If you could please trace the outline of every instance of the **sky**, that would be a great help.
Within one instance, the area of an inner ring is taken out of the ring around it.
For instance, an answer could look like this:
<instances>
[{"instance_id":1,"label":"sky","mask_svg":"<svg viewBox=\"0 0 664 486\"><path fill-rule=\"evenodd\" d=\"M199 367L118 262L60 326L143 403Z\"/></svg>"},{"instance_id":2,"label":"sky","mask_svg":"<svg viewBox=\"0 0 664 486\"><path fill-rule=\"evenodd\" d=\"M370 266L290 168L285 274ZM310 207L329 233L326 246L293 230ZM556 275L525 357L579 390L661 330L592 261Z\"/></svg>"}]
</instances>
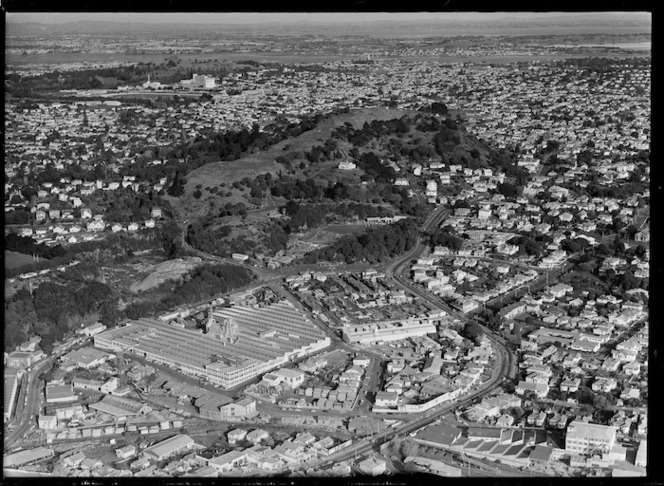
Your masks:
<instances>
[{"instance_id":1,"label":"sky","mask_svg":"<svg viewBox=\"0 0 664 486\"><path fill-rule=\"evenodd\" d=\"M379 20L404 21L413 20L444 20L479 21L507 17L517 19L542 18L548 16L558 17L568 15L562 12L492 12L488 13L464 12L364 12L312 13L286 13L282 12L268 13L176 13L172 12L164 13L145 12L135 13L124 12L120 13L81 12L57 13L50 12L45 13L6 13L6 21L14 23L33 22L48 24L82 21L97 21L155 23L190 23L194 24L215 23L240 24L250 23L311 21L312 22L367 22ZM648 13L621 12L612 14L625 17L651 15ZM578 16L578 12L569 15Z\"/></svg>"}]
</instances>

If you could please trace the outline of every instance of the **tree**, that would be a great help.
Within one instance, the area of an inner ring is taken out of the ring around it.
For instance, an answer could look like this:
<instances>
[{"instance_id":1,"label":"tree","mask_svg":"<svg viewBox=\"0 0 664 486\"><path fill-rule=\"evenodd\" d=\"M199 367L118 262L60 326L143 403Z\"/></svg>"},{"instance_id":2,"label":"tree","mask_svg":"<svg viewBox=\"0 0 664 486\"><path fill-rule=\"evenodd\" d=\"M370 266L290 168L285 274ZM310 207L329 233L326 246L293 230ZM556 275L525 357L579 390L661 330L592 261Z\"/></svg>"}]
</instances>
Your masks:
<instances>
[{"instance_id":1,"label":"tree","mask_svg":"<svg viewBox=\"0 0 664 486\"><path fill-rule=\"evenodd\" d=\"M181 171L178 169L176 172L174 179L171 185L168 190L168 194L174 197L178 197L184 194L185 190L185 185L186 181L182 175Z\"/></svg>"},{"instance_id":2,"label":"tree","mask_svg":"<svg viewBox=\"0 0 664 486\"><path fill-rule=\"evenodd\" d=\"M601 394L598 394L593 398L592 403L594 408L598 410L607 410L611 405L607 397Z\"/></svg>"},{"instance_id":3,"label":"tree","mask_svg":"<svg viewBox=\"0 0 664 486\"><path fill-rule=\"evenodd\" d=\"M577 401L581 404L592 404L594 400L595 396L594 392L589 388L581 385L575 394Z\"/></svg>"},{"instance_id":4,"label":"tree","mask_svg":"<svg viewBox=\"0 0 664 486\"><path fill-rule=\"evenodd\" d=\"M444 103L440 102L433 102L431 105L431 112L435 114L446 115L448 114L448 108Z\"/></svg>"},{"instance_id":5,"label":"tree","mask_svg":"<svg viewBox=\"0 0 664 486\"><path fill-rule=\"evenodd\" d=\"M498 184L497 188L499 193L508 198L516 198L518 195L517 187L515 185L508 182Z\"/></svg>"},{"instance_id":6,"label":"tree","mask_svg":"<svg viewBox=\"0 0 664 486\"><path fill-rule=\"evenodd\" d=\"M173 221L169 221L160 228L159 233L159 239L168 259L176 258L181 251L181 243L182 229Z\"/></svg>"},{"instance_id":7,"label":"tree","mask_svg":"<svg viewBox=\"0 0 664 486\"><path fill-rule=\"evenodd\" d=\"M473 322L467 322L464 327L460 334L464 337L477 343L480 337L480 336L484 334L482 327L477 324Z\"/></svg>"}]
</instances>

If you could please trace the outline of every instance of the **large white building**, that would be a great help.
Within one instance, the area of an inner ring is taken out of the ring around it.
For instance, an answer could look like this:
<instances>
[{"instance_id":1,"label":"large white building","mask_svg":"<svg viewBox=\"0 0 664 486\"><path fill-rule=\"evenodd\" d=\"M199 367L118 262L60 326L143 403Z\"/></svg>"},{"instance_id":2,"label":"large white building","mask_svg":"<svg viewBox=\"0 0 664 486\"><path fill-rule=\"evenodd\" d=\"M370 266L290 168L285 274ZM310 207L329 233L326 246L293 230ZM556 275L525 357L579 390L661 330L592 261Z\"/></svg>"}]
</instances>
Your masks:
<instances>
[{"instance_id":1,"label":"large white building","mask_svg":"<svg viewBox=\"0 0 664 486\"><path fill-rule=\"evenodd\" d=\"M615 443L617 428L612 426L607 426L583 422L576 419L568 425L566 434L565 451L578 454L589 454L595 452L610 452Z\"/></svg>"},{"instance_id":2,"label":"large white building","mask_svg":"<svg viewBox=\"0 0 664 486\"><path fill-rule=\"evenodd\" d=\"M15 408L18 388L18 378L17 376L18 370L9 368L5 368L4 379L4 404L3 408L4 422L6 423L10 420Z\"/></svg>"},{"instance_id":3,"label":"large white building","mask_svg":"<svg viewBox=\"0 0 664 486\"><path fill-rule=\"evenodd\" d=\"M213 323L204 335L195 330L184 329L156 319L141 319L129 322L125 326L94 335L95 346L106 349L127 351L176 368L183 372L196 375L224 388L231 388L292 360L330 346L330 339L289 302L280 302L260 308L236 306L213 311Z\"/></svg>"},{"instance_id":4,"label":"large white building","mask_svg":"<svg viewBox=\"0 0 664 486\"><path fill-rule=\"evenodd\" d=\"M212 77L205 75L193 74L192 79L180 81L183 87L195 88L199 88L210 89L216 87L216 80Z\"/></svg>"},{"instance_id":5,"label":"large white building","mask_svg":"<svg viewBox=\"0 0 664 486\"><path fill-rule=\"evenodd\" d=\"M360 325L351 325L343 327L343 336L344 340L350 343L358 343L364 345L391 341L402 340L410 337L421 336L428 334L435 334L437 330L433 319L411 319L400 321L391 321Z\"/></svg>"},{"instance_id":6,"label":"large white building","mask_svg":"<svg viewBox=\"0 0 664 486\"><path fill-rule=\"evenodd\" d=\"M194 440L186 435L176 435L151 446L144 450L145 454L151 456L160 461L168 458L174 455L190 450L195 444Z\"/></svg>"}]
</instances>

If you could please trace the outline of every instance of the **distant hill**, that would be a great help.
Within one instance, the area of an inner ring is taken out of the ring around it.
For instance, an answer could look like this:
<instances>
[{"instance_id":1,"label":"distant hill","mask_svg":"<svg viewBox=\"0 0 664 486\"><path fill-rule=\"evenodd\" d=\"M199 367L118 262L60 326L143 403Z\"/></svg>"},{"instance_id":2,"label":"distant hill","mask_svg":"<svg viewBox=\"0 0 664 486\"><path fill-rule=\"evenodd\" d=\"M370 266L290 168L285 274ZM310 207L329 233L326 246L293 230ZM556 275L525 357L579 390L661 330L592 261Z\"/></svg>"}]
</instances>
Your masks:
<instances>
[{"instance_id":1,"label":"distant hill","mask_svg":"<svg viewBox=\"0 0 664 486\"><path fill-rule=\"evenodd\" d=\"M219 34L220 26L227 33L249 33L253 35L302 35L311 34L319 36L358 35L394 36L498 34L507 34L519 32L528 33L539 32L543 34L598 32L651 32L652 18L650 14L638 12L616 13L592 12L554 16L542 14L527 18L507 13L496 18L471 20L447 19L422 19L405 21L393 20L334 22L318 22L308 21L235 24L215 23L204 24L184 23L143 23L100 21L82 21L54 24L27 22L20 23L11 21L11 17L7 19L7 35L109 34L130 33L170 33L207 32Z\"/></svg>"}]
</instances>

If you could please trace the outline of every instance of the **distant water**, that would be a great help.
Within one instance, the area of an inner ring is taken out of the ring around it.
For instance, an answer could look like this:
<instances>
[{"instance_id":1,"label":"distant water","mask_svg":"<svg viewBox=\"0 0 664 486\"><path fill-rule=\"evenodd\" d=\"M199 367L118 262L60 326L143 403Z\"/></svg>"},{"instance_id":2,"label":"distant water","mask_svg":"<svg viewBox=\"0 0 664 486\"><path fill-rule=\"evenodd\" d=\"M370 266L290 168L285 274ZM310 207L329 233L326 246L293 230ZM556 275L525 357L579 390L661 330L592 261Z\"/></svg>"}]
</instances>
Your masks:
<instances>
[{"instance_id":1,"label":"distant water","mask_svg":"<svg viewBox=\"0 0 664 486\"><path fill-rule=\"evenodd\" d=\"M621 43L592 44L557 44L556 47L607 47L636 50L652 50L652 45L650 41L647 42Z\"/></svg>"}]
</instances>

